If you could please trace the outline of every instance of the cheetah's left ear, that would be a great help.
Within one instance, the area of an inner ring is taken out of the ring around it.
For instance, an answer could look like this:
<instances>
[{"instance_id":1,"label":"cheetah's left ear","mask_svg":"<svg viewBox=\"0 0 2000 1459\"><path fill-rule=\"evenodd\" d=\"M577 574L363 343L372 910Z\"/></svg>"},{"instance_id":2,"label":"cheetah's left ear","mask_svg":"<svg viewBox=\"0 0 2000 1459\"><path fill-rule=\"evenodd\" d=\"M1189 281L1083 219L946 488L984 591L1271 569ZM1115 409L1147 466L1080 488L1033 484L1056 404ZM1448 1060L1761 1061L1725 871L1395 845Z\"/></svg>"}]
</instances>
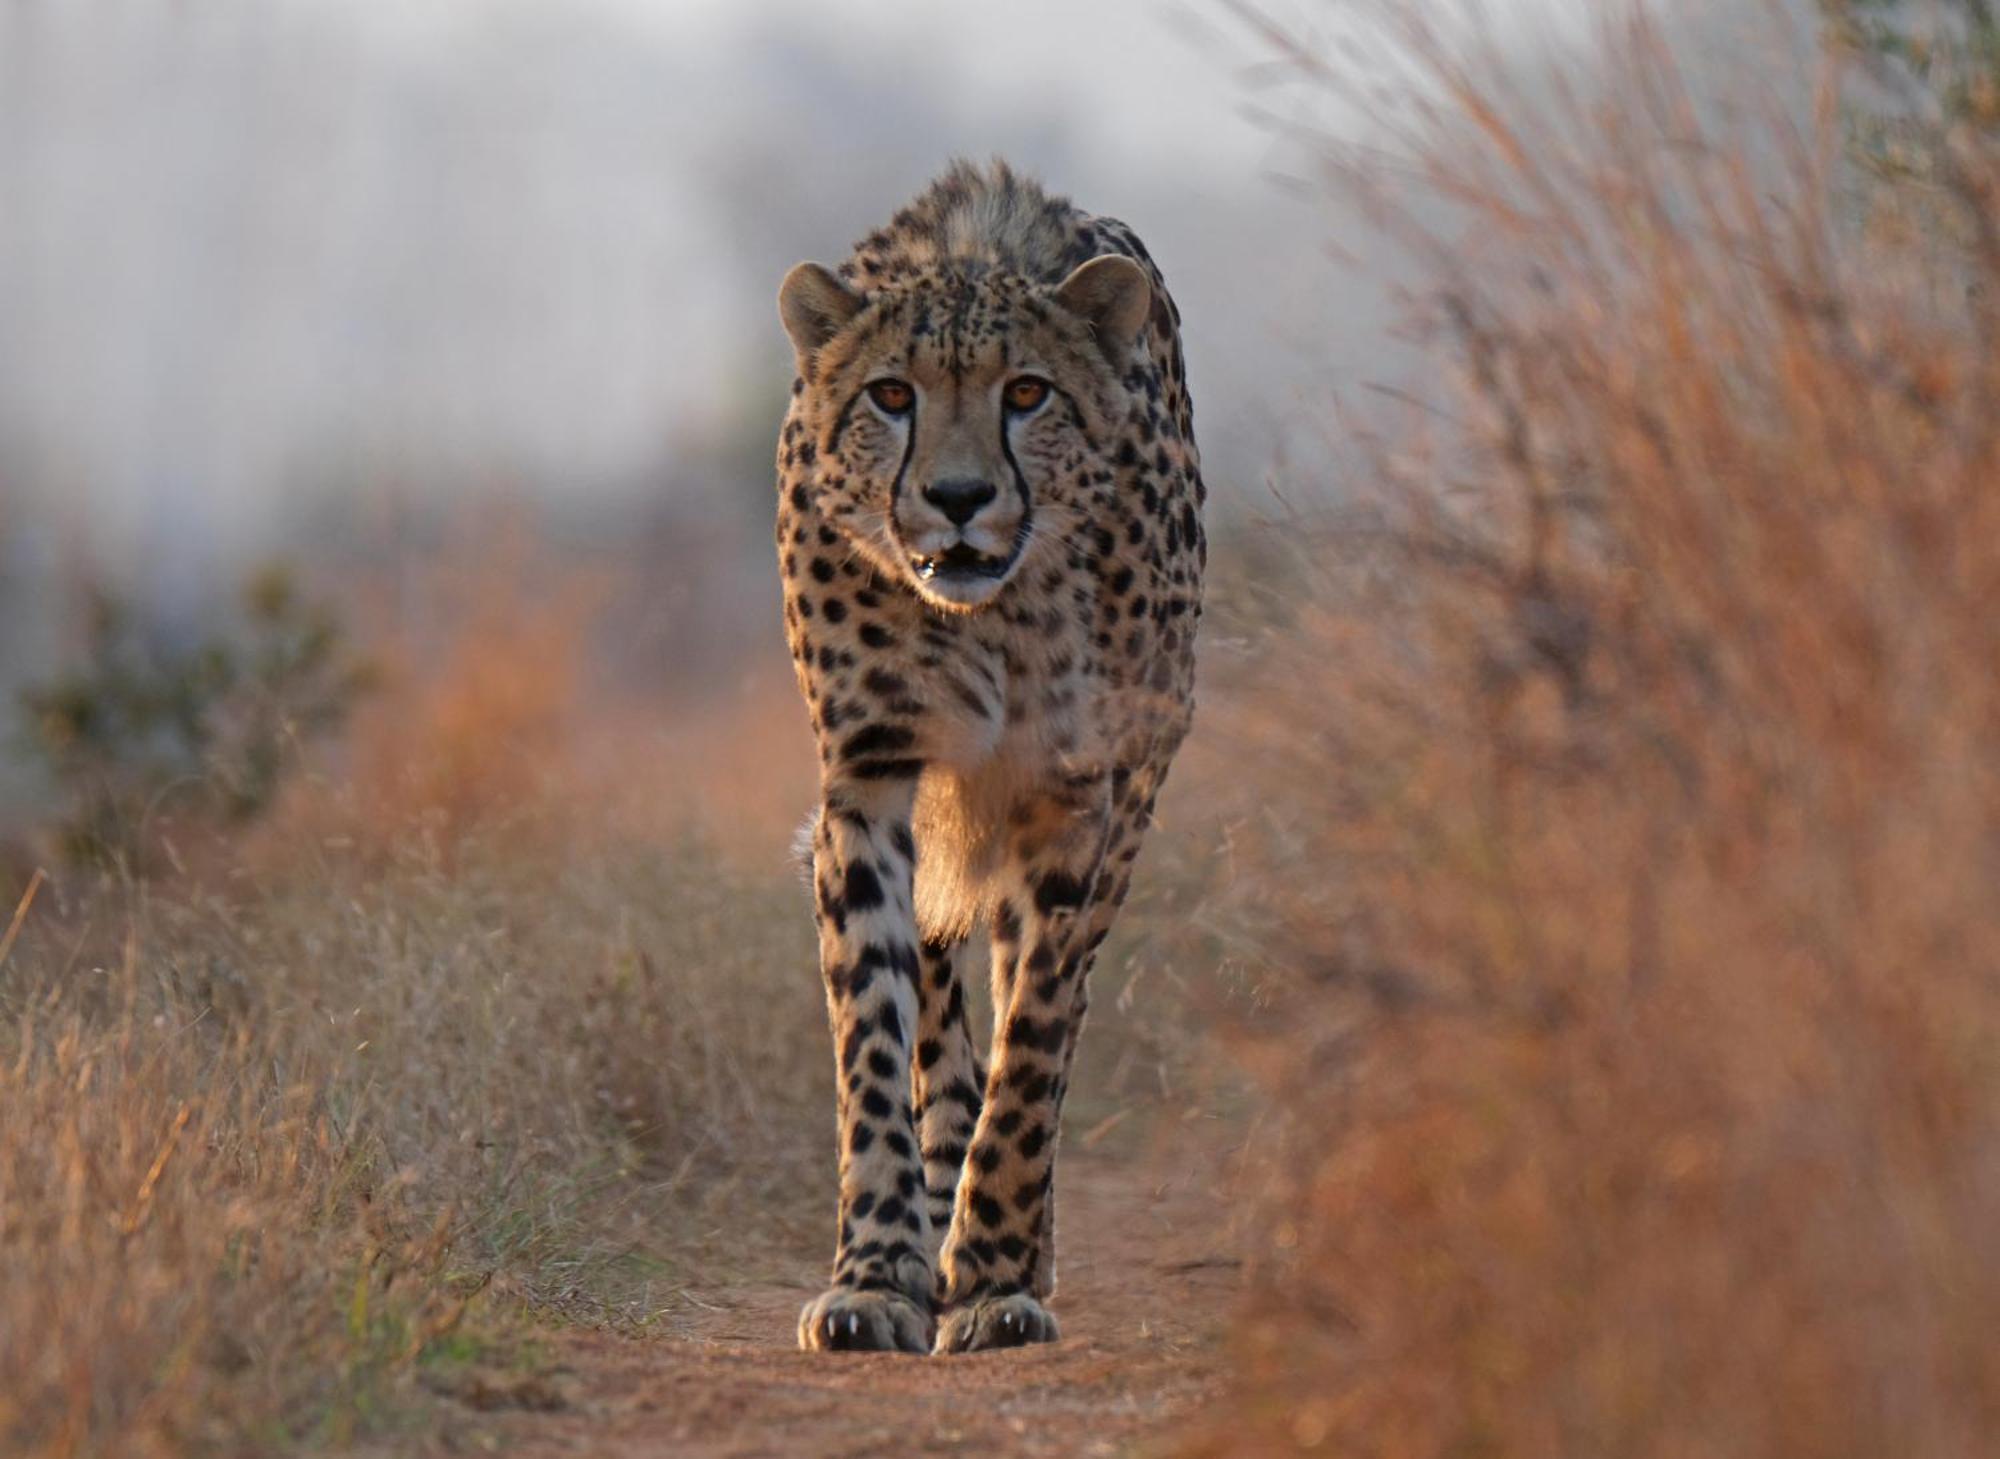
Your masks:
<instances>
[{"instance_id":1,"label":"cheetah's left ear","mask_svg":"<svg viewBox=\"0 0 2000 1459\"><path fill-rule=\"evenodd\" d=\"M807 374L815 354L865 305L865 300L824 267L815 263L800 263L790 270L781 284L778 298L781 320L794 345L801 375Z\"/></svg>"},{"instance_id":2,"label":"cheetah's left ear","mask_svg":"<svg viewBox=\"0 0 2000 1459\"><path fill-rule=\"evenodd\" d=\"M1101 350L1114 368L1122 369L1127 362L1134 342L1151 308L1152 286L1147 274L1135 261L1122 255L1106 254L1088 261L1073 271L1056 289L1056 302L1091 325Z\"/></svg>"}]
</instances>

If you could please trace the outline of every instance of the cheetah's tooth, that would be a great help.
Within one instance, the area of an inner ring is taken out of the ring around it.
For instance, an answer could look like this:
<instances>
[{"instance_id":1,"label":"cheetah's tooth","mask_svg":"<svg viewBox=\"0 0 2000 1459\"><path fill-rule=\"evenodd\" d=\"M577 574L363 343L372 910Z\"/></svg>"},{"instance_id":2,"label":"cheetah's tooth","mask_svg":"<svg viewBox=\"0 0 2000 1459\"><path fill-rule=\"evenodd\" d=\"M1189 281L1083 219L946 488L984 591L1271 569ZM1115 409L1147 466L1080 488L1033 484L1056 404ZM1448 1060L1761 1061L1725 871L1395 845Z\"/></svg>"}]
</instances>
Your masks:
<instances>
[{"instance_id":1,"label":"cheetah's tooth","mask_svg":"<svg viewBox=\"0 0 2000 1459\"><path fill-rule=\"evenodd\" d=\"M851 1336L858 1334L858 1314L850 1314L850 1320L849 1331Z\"/></svg>"},{"instance_id":2,"label":"cheetah's tooth","mask_svg":"<svg viewBox=\"0 0 2000 1459\"><path fill-rule=\"evenodd\" d=\"M837 1333L837 1314L829 1314L826 1320L827 1336L832 1339Z\"/></svg>"},{"instance_id":3,"label":"cheetah's tooth","mask_svg":"<svg viewBox=\"0 0 2000 1459\"><path fill-rule=\"evenodd\" d=\"M1010 1312L1003 1312L1001 1319L1002 1326L1011 1327L1014 1320L1014 1314Z\"/></svg>"}]
</instances>

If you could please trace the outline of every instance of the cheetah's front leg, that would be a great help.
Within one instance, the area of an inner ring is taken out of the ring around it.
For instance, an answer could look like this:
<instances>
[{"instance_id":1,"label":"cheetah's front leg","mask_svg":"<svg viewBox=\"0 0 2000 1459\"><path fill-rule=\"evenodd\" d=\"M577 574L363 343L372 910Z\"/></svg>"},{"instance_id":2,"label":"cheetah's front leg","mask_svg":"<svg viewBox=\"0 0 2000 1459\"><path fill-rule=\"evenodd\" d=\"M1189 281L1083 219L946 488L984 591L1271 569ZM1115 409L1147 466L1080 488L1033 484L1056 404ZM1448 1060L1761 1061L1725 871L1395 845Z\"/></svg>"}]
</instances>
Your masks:
<instances>
[{"instance_id":1,"label":"cheetah's front leg","mask_svg":"<svg viewBox=\"0 0 2000 1459\"><path fill-rule=\"evenodd\" d=\"M798 1328L802 1348L931 1351L933 1336L933 1276L922 1166L910 1105L910 1043L918 1021L918 956L912 905L913 851L909 823L915 781L898 779L829 784L814 837L814 884L822 968L836 1053L840 1163L838 1242L830 1289L805 1307Z\"/></svg>"},{"instance_id":2,"label":"cheetah's front leg","mask_svg":"<svg viewBox=\"0 0 2000 1459\"><path fill-rule=\"evenodd\" d=\"M997 904L993 918L994 1042L985 1100L972 1142L942 1257L940 1290L948 1309L938 1336L938 1350L950 1352L1055 1340L1057 1323L1038 1299L1052 1291L1052 1224L1044 1219L1053 1195L1054 1160L1073 1029L1083 1010L1083 978L1089 962L1088 913L1103 861L1109 808L1108 783L1101 777L1080 777L1023 821L1012 837L1005 880L1010 889Z\"/></svg>"}]
</instances>

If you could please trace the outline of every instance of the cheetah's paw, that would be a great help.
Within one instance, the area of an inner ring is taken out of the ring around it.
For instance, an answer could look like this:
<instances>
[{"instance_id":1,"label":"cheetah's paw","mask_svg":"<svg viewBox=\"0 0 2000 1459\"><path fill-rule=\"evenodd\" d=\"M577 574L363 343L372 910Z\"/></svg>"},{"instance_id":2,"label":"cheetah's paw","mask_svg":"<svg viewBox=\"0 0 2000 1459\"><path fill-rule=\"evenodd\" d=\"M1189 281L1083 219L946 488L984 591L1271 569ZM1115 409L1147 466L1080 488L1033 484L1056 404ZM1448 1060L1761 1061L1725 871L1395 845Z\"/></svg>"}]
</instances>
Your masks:
<instances>
[{"instance_id":1,"label":"cheetah's paw","mask_svg":"<svg viewBox=\"0 0 2000 1459\"><path fill-rule=\"evenodd\" d=\"M805 1350L896 1351L924 1354L931 1352L935 1322L929 1313L898 1291L833 1288L803 1307L798 1332L800 1347Z\"/></svg>"},{"instance_id":2,"label":"cheetah's paw","mask_svg":"<svg viewBox=\"0 0 2000 1459\"><path fill-rule=\"evenodd\" d=\"M1026 1292L983 1298L951 1310L940 1323L935 1350L940 1353L957 1353L1058 1341L1060 1335L1055 1316Z\"/></svg>"}]
</instances>

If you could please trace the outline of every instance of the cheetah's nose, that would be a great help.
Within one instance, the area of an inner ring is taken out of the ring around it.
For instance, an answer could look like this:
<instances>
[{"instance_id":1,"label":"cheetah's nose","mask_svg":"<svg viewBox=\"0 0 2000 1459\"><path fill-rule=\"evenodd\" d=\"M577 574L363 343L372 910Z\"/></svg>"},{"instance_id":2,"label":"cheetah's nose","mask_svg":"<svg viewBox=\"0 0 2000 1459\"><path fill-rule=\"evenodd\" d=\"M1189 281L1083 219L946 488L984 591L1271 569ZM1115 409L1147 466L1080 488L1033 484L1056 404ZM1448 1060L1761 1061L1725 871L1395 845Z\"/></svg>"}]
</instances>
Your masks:
<instances>
[{"instance_id":1,"label":"cheetah's nose","mask_svg":"<svg viewBox=\"0 0 2000 1459\"><path fill-rule=\"evenodd\" d=\"M986 481L975 479L948 479L935 482L923 489L922 497L942 513L953 525L963 527L984 506L994 500L997 494L996 488Z\"/></svg>"}]
</instances>

